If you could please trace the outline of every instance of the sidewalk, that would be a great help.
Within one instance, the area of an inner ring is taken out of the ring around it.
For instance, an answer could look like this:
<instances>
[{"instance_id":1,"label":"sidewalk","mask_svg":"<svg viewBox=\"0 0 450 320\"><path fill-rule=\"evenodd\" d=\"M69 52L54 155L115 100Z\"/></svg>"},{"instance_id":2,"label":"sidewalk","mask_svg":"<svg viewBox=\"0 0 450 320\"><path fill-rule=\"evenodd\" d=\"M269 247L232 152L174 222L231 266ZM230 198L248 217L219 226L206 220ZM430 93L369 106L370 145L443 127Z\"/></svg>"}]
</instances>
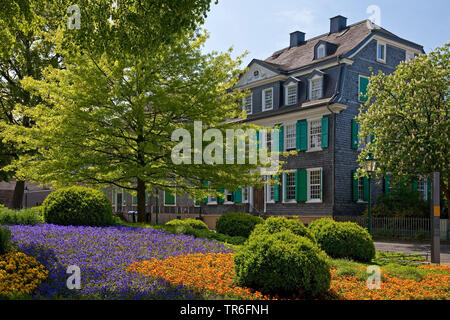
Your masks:
<instances>
[{"instance_id":1,"label":"sidewalk","mask_svg":"<svg viewBox=\"0 0 450 320\"><path fill-rule=\"evenodd\" d=\"M387 242L375 241L374 243L377 251L383 251L398 252L411 253L428 254L428 261L430 261L431 244L417 243L409 243ZM440 259L442 265L450 265L450 245L441 243L440 247L441 253Z\"/></svg>"}]
</instances>

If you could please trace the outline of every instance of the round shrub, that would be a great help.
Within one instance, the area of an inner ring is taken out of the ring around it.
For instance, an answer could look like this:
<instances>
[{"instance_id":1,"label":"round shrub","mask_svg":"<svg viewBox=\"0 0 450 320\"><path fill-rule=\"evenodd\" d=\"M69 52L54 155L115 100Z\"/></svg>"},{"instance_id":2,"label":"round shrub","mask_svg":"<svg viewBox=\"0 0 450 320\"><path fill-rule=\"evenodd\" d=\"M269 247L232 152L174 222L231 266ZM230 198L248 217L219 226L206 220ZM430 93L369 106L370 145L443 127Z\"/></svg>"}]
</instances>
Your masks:
<instances>
[{"instance_id":1,"label":"round shrub","mask_svg":"<svg viewBox=\"0 0 450 320\"><path fill-rule=\"evenodd\" d=\"M224 234L231 236L238 236L248 238L255 226L264 222L264 220L260 217L245 213L239 212L232 213L225 213L217 220L216 225L216 232Z\"/></svg>"},{"instance_id":2,"label":"round shrub","mask_svg":"<svg viewBox=\"0 0 450 320\"><path fill-rule=\"evenodd\" d=\"M267 218L263 224L257 225L251 235L251 236L263 234L273 234L284 231L289 230L294 234L300 236L305 237L309 239L314 243L316 243L316 240L314 236L304 225L300 220L296 219L288 219L284 217L271 217Z\"/></svg>"},{"instance_id":3,"label":"round shrub","mask_svg":"<svg viewBox=\"0 0 450 320\"><path fill-rule=\"evenodd\" d=\"M366 230L355 223L349 222L336 222L330 219L320 219L312 223L309 228L314 234L321 248L329 255L335 258L349 258L356 261L369 262L375 257L375 249L372 238ZM319 221L321 220L329 220L327 221Z\"/></svg>"},{"instance_id":4,"label":"round shrub","mask_svg":"<svg viewBox=\"0 0 450 320\"><path fill-rule=\"evenodd\" d=\"M183 226L187 226L185 225L192 227L193 229L200 230L208 230L208 228L206 224L203 221L189 218L184 220L176 219L172 220L166 223L166 225L171 226L176 226L174 227Z\"/></svg>"},{"instance_id":5,"label":"round shrub","mask_svg":"<svg viewBox=\"0 0 450 320\"><path fill-rule=\"evenodd\" d=\"M113 224L113 218L111 202L101 191L89 188L75 186L66 188L58 189L47 196L42 205L42 210L44 214L44 218L47 223L62 225L104 226Z\"/></svg>"},{"instance_id":6,"label":"round shrub","mask_svg":"<svg viewBox=\"0 0 450 320\"><path fill-rule=\"evenodd\" d=\"M234 261L237 280L240 285L252 288L265 294L276 295L283 297L313 297L329 289L331 279L329 258L317 245L307 238L298 236L289 231L285 231L274 234L262 234L252 235L240 250L235 254Z\"/></svg>"}]
</instances>

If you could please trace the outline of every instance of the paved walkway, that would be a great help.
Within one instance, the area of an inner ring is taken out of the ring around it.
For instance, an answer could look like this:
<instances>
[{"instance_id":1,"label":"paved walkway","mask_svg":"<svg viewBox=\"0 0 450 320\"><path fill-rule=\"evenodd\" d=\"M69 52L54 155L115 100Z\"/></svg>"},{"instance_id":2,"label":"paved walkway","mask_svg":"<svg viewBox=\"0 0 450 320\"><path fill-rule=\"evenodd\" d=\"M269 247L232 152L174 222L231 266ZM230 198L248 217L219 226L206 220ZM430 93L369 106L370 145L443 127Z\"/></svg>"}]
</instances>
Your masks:
<instances>
[{"instance_id":1,"label":"paved walkway","mask_svg":"<svg viewBox=\"0 0 450 320\"><path fill-rule=\"evenodd\" d=\"M428 261L430 261L431 248L431 244L423 243L407 243L389 242L385 242L375 241L374 243L377 251L383 251L398 252L411 253L428 254ZM441 254L440 259L442 265L450 265L450 244L440 244Z\"/></svg>"}]
</instances>

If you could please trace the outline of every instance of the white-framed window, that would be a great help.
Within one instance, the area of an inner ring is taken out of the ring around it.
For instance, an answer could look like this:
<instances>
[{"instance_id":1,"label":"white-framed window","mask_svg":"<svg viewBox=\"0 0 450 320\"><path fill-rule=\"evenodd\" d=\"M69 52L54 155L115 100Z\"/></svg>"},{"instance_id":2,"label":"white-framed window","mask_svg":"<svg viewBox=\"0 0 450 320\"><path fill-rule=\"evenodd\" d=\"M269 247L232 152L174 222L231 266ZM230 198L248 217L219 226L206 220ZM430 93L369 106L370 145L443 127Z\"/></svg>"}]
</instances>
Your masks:
<instances>
[{"instance_id":1,"label":"white-framed window","mask_svg":"<svg viewBox=\"0 0 450 320\"><path fill-rule=\"evenodd\" d=\"M318 46L317 49L316 55L317 59L320 59L326 56L325 46L326 45L322 44Z\"/></svg>"},{"instance_id":2,"label":"white-framed window","mask_svg":"<svg viewBox=\"0 0 450 320\"><path fill-rule=\"evenodd\" d=\"M294 105L297 101L297 85L294 83L286 86L285 87L285 97L286 105Z\"/></svg>"},{"instance_id":3,"label":"white-framed window","mask_svg":"<svg viewBox=\"0 0 450 320\"><path fill-rule=\"evenodd\" d=\"M243 99L243 110L247 112L247 114L252 114L252 94L249 95Z\"/></svg>"},{"instance_id":4,"label":"white-framed window","mask_svg":"<svg viewBox=\"0 0 450 320\"><path fill-rule=\"evenodd\" d=\"M414 57L414 53L410 51L406 51L405 56L405 61L407 62L413 60L415 56Z\"/></svg>"},{"instance_id":5,"label":"white-framed window","mask_svg":"<svg viewBox=\"0 0 450 320\"><path fill-rule=\"evenodd\" d=\"M296 202L296 177L295 172L285 172L284 175L283 184L284 182L284 193L285 193L283 198L285 203L286 202Z\"/></svg>"},{"instance_id":6,"label":"white-framed window","mask_svg":"<svg viewBox=\"0 0 450 320\"><path fill-rule=\"evenodd\" d=\"M234 202L233 196L233 192L229 191L230 190L225 190L224 193L225 197L224 202L224 204L233 204Z\"/></svg>"},{"instance_id":7,"label":"white-framed window","mask_svg":"<svg viewBox=\"0 0 450 320\"><path fill-rule=\"evenodd\" d=\"M262 92L262 110L264 111L273 109L273 88L267 88L269 89L264 89Z\"/></svg>"},{"instance_id":8,"label":"white-framed window","mask_svg":"<svg viewBox=\"0 0 450 320\"><path fill-rule=\"evenodd\" d=\"M321 202L322 200L322 168L314 168L312 169L307 169L307 196L308 202Z\"/></svg>"},{"instance_id":9,"label":"white-framed window","mask_svg":"<svg viewBox=\"0 0 450 320\"><path fill-rule=\"evenodd\" d=\"M422 178L418 180L418 182L417 191L421 193L422 195L422 199L426 201L428 200L428 187L427 180L426 178Z\"/></svg>"},{"instance_id":10,"label":"white-framed window","mask_svg":"<svg viewBox=\"0 0 450 320\"><path fill-rule=\"evenodd\" d=\"M364 199L364 178L359 178L358 181L358 202L365 202Z\"/></svg>"},{"instance_id":11,"label":"white-framed window","mask_svg":"<svg viewBox=\"0 0 450 320\"><path fill-rule=\"evenodd\" d=\"M267 150L267 152L271 152L272 150L272 145L273 133L271 129L268 129L264 138L265 140L264 145L266 146Z\"/></svg>"},{"instance_id":12,"label":"white-framed window","mask_svg":"<svg viewBox=\"0 0 450 320\"><path fill-rule=\"evenodd\" d=\"M323 94L323 77L321 76L316 76L311 79L310 80L310 93L309 91L310 100L317 100L322 98Z\"/></svg>"},{"instance_id":13,"label":"white-framed window","mask_svg":"<svg viewBox=\"0 0 450 320\"><path fill-rule=\"evenodd\" d=\"M215 196L208 196L208 200L207 204L210 205L217 205L217 197Z\"/></svg>"},{"instance_id":14,"label":"white-framed window","mask_svg":"<svg viewBox=\"0 0 450 320\"><path fill-rule=\"evenodd\" d=\"M379 62L386 63L386 43L381 41L377 41L377 61Z\"/></svg>"},{"instance_id":15,"label":"white-framed window","mask_svg":"<svg viewBox=\"0 0 450 320\"><path fill-rule=\"evenodd\" d=\"M248 203L249 201L249 188L242 188L242 203Z\"/></svg>"},{"instance_id":16,"label":"white-framed window","mask_svg":"<svg viewBox=\"0 0 450 320\"><path fill-rule=\"evenodd\" d=\"M296 124L294 123L292 124L285 124L284 127L284 145L285 151L291 150L296 148Z\"/></svg>"},{"instance_id":17,"label":"white-framed window","mask_svg":"<svg viewBox=\"0 0 450 320\"><path fill-rule=\"evenodd\" d=\"M308 120L308 151L321 150L322 125L322 120L321 118L319 119L314 119Z\"/></svg>"}]
</instances>

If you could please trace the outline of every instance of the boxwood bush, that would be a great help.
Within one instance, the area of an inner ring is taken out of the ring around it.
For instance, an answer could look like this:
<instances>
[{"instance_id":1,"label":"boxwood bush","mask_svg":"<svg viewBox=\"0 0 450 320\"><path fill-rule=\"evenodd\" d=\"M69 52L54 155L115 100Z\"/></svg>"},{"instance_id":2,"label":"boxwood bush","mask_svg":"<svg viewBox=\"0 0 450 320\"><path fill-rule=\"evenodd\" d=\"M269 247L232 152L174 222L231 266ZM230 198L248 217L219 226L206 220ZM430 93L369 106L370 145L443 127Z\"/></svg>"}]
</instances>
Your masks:
<instances>
[{"instance_id":1,"label":"boxwood bush","mask_svg":"<svg viewBox=\"0 0 450 320\"><path fill-rule=\"evenodd\" d=\"M183 226L187 225L195 229L200 230L208 230L208 228L206 224L203 221L195 219L188 218L183 220L177 219L172 220L166 223L166 225L173 226Z\"/></svg>"},{"instance_id":2,"label":"boxwood bush","mask_svg":"<svg viewBox=\"0 0 450 320\"><path fill-rule=\"evenodd\" d=\"M310 224L308 227L315 236L321 248L330 256L336 258L348 258L356 261L369 262L375 257L375 249L372 238L366 230L355 223L349 222L336 222L330 219L319 219Z\"/></svg>"},{"instance_id":3,"label":"boxwood bush","mask_svg":"<svg viewBox=\"0 0 450 320\"><path fill-rule=\"evenodd\" d=\"M114 224L111 202L101 191L85 187L73 186L56 190L47 196L42 205L42 209L45 221L52 224L65 225L103 226Z\"/></svg>"},{"instance_id":4,"label":"boxwood bush","mask_svg":"<svg viewBox=\"0 0 450 320\"><path fill-rule=\"evenodd\" d=\"M231 213L225 213L217 220L216 225L216 230L217 232L231 236L238 236L248 238L251 233L256 225L263 223L265 221L260 217L254 216L247 213L237 212Z\"/></svg>"},{"instance_id":5,"label":"boxwood bush","mask_svg":"<svg viewBox=\"0 0 450 320\"><path fill-rule=\"evenodd\" d=\"M331 278L330 269L330 262L328 256L314 243L310 239L296 235L287 230L273 234L253 234L241 249L235 254L234 261L237 281L240 285L252 288L266 294L288 297L314 297L321 293L329 290Z\"/></svg>"},{"instance_id":6,"label":"boxwood bush","mask_svg":"<svg viewBox=\"0 0 450 320\"><path fill-rule=\"evenodd\" d=\"M40 207L36 207L27 209L17 210L11 210L7 208L0 207L0 225L34 225L44 223L44 219Z\"/></svg>"},{"instance_id":7,"label":"boxwood bush","mask_svg":"<svg viewBox=\"0 0 450 320\"><path fill-rule=\"evenodd\" d=\"M257 225L251 235L269 234L273 234L284 231L288 230L295 234L299 236L303 236L309 239L314 243L316 243L315 237L309 229L298 219L288 219L284 217L268 217L263 224Z\"/></svg>"}]
</instances>

